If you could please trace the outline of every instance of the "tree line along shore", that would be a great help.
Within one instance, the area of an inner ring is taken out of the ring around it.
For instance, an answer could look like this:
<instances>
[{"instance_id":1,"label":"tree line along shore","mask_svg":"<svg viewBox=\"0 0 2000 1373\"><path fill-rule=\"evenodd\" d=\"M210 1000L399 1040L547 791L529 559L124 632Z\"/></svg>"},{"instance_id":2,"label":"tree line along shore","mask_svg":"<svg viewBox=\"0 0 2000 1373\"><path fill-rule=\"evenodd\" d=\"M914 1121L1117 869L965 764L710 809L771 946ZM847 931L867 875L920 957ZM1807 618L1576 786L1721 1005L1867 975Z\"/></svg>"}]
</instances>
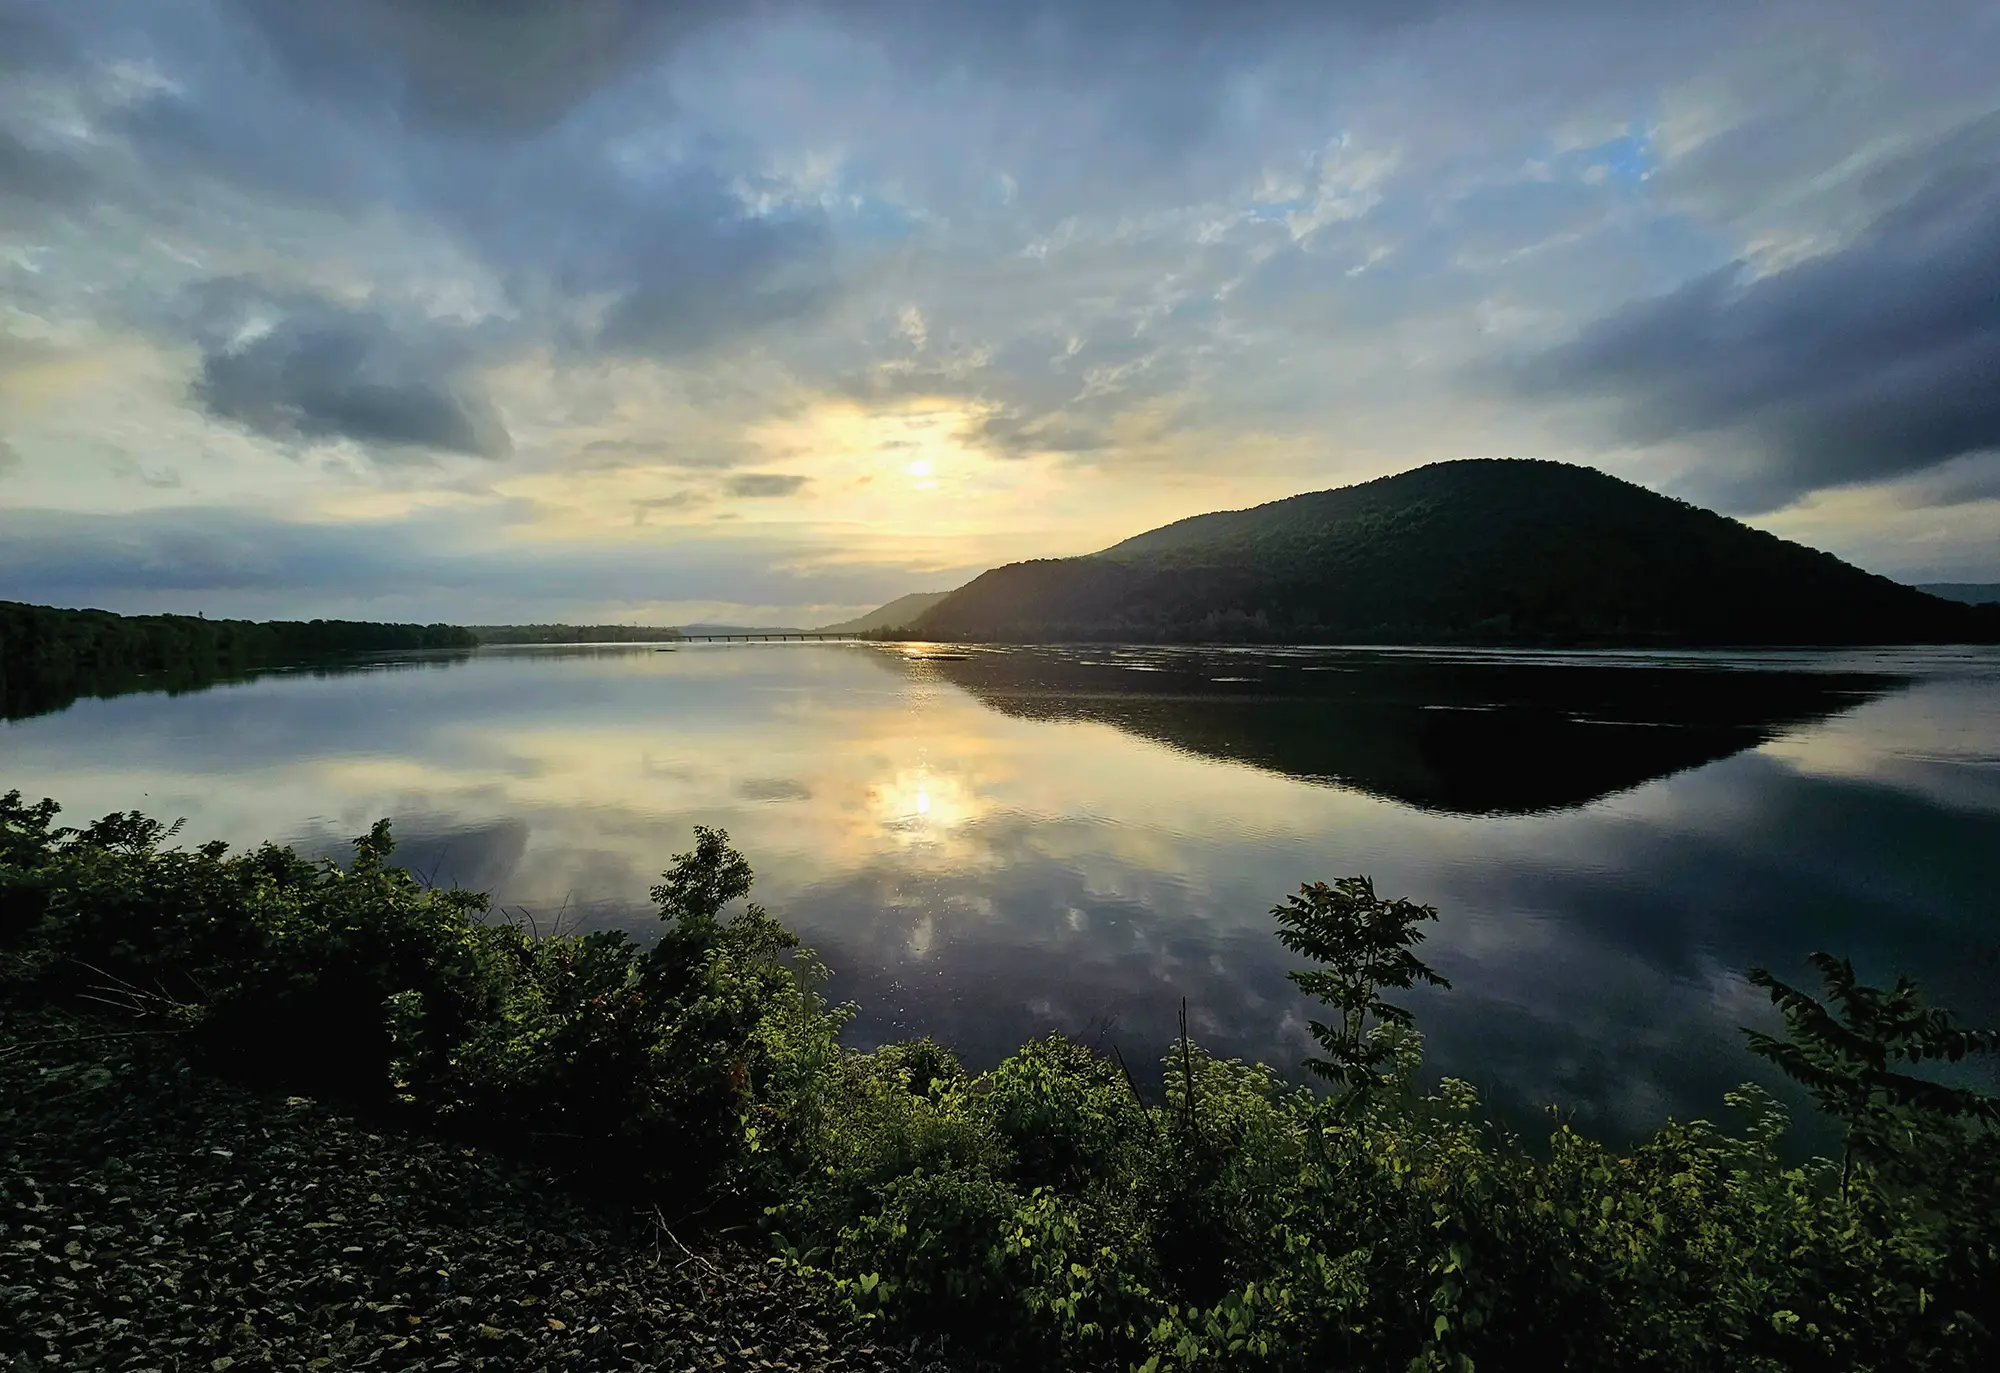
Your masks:
<instances>
[{"instance_id":1,"label":"tree line along shore","mask_svg":"<svg viewBox=\"0 0 2000 1373\"><path fill-rule=\"evenodd\" d=\"M282 667L311 667L371 654L466 651L484 645L674 641L680 634L674 627L563 624L463 626L317 619L308 621L253 621L170 614L127 616L96 609L67 609L0 601L0 719L58 710L82 696L109 696L137 690L190 690Z\"/></svg>"}]
</instances>

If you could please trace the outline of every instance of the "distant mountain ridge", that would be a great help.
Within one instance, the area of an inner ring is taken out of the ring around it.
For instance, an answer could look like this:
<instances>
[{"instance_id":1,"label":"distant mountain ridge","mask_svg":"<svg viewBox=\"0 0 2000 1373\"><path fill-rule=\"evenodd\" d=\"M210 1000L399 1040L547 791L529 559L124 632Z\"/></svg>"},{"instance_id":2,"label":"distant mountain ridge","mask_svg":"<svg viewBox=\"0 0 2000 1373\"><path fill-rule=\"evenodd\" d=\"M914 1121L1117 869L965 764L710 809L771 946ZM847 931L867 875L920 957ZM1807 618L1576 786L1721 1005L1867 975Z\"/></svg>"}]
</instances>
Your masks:
<instances>
[{"instance_id":1,"label":"distant mountain ridge","mask_svg":"<svg viewBox=\"0 0 2000 1373\"><path fill-rule=\"evenodd\" d=\"M1085 557L1017 563L991 570L944 598L911 627L926 637L980 641L1431 643L1595 646L1904 643L2000 639L2000 614L1946 600L1853 567L1840 559L1586 467L1541 460L1471 459L1433 464L1379 480L1177 521Z\"/></svg>"},{"instance_id":2,"label":"distant mountain ridge","mask_svg":"<svg viewBox=\"0 0 2000 1373\"><path fill-rule=\"evenodd\" d=\"M907 594L859 617L823 627L815 632L857 634L900 629L912 625L924 614L953 593L944 591Z\"/></svg>"},{"instance_id":3,"label":"distant mountain ridge","mask_svg":"<svg viewBox=\"0 0 2000 1373\"><path fill-rule=\"evenodd\" d=\"M2000 583L1917 583L1917 589L1938 597L1963 603L1977 605L2000 604Z\"/></svg>"}]
</instances>

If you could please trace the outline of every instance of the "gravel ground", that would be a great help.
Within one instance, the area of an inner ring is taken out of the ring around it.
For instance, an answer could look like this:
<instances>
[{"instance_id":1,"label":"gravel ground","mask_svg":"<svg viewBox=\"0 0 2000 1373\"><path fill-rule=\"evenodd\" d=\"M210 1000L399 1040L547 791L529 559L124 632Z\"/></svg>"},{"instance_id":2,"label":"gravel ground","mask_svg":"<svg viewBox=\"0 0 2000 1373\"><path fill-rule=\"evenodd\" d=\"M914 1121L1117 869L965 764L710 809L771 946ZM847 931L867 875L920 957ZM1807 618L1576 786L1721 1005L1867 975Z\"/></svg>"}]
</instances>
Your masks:
<instances>
[{"instance_id":1,"label":"gravel ground","mask_svg":"<svg viewBox=\"0 0 2000 1373\"><path fill-rule=\"evenodd\" d=\"M751 1254L682 1247L672 1235L569 1198L545 1177L483 1152L373 1128L306 1099L256 1096L186 1068L169 1039L120 1037L34 1011L0 1008L0 1369L150 1370L541 1369L944 1370L946 1364L869 1341L828 1314L798 1283Z\"/></svg>"}]
</instances>

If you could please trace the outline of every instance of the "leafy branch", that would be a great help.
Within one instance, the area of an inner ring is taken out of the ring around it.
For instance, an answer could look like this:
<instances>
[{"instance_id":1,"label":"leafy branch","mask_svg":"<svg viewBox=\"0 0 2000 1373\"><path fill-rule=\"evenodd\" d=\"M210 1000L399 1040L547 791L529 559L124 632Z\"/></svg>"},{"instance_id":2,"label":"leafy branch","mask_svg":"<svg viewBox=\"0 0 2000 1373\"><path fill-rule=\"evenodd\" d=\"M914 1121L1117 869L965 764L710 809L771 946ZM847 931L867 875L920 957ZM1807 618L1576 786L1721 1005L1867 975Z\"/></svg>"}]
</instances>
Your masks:
<instances>
[{"instance_id":1,"label":"leafy branch","mask_svg":"<svg viewBox=\"0 0 2000 1373\"><path fill-rule=\"evenodd\" d=\"M1280 925L1279 939L1287 949L1320 965L1317 970L1288 972L1288 979L1339 1014L1332 1024L1311 1020L1309 1028L1326 1057L1306 1059L1305 1066L1318 1076L1343 1088L1348 1100L1364 1098L1394 1082L1395 1047L1390 1038L1370 1033L1377 1026L1411 1027L1410 1011L1382 999L1384 990L1408 990L1420 983L1445 989L1451 984L1412 952L1426 938L1421 924L1438 919L1437 909L1405 900L1379 898L1369 877L1354 876L1327 883L1309 883L1272 910Z\"/></svg>"},{"instance_id":2,"label":"leafy branch","mask_svg":"<svg viewBox=\"0 0 2000 1373\"><path fill-rule=\"evenodd\" d=\"M1947 1010L1929 1005L1918 986L1902 976L1887 990L1861 984L1850 961L1817 951L1809 959L1827 986L1825 1002L1783 982L1765 968L1751 968L1747 980L1769 992L1785 1023L1785 1040L1746 1028L1750 1051L1770 1061L1812 1095L1820 1108L1844 1126L1843 1189L1857 1158L1876 1163L1889 1157L1898 1143L1908 1144L1964 1125L2000 1126L2000 1098L1899 1070L1897 1064L1958 1063L1970 1055L2000 1052L2000 1031L1963 1028Z\"/></svg>"}]
</instances>

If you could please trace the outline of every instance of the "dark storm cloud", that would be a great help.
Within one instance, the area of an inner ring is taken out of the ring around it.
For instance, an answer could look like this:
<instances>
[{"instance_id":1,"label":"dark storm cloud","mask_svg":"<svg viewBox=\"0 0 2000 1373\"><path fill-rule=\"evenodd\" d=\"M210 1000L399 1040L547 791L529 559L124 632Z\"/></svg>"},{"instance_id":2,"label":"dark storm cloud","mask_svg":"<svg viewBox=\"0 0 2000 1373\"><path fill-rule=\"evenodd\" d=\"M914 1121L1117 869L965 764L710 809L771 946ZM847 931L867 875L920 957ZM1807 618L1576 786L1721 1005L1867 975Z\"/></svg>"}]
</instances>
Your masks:
<instances>
[{"instance_id":1,"label":"dark storm cloud","mask_svg":"<svg viewBox=\"0 0 2000 1373\"><path fill-rule=\"evenodd\" d=\"M729 479L725 488L731 496L743 498L767 498L789 496L799 491L810 480L806 475L751 473Z\"/></svg>"},{"instance_id":2,"label":"dark storm cloud","mask_svg":"<svg viewBox=\"0 0 2000 1373\"><path fill-rule=\"evenodd\" d=\"M644 526L652 512L691 509L713 502L715 498L712 493L691 489L685 489L665 496L637 499L632 502L634 527Z\"/></svg>"},{"instance_id":3,"label":"dark storm cloud","mask_svg":"<svg viewBox=\"0 0 2000 1373\"><path fill-rule=\"evenodd\" d=\"M635 466L687 469L708 469L725 468L735 465L740 455L724 447L696 449L667 444L651 439L604 439L590 442L577 454L577 467L587 470L617 469Z\"/></svg>"},{"instance_id":4,"label":"dark storm cloud","mask_svg":"<svg viewBox=\"0 0 2000 1373\"><path fill-rule=\"evenodd\" d=\"M1950 461L1910 479L1901 486L1898 493L1904 501L1917 506L1945 506L1986 501L2000 501L2000 447Z\"/></svg>"},{"instance_id":5,"label":"dark storm cloud","mask_svg":"<svg viewBox=\"0 0 2000 1373\"><path fill-rule=\"evenodd\" d=\"M565 352L686 356L822 313L849 290L835 264L835 228L810 199L752 212L744 199L762 150L681 122L664 66L678 47L720 34L719 47L813 17L886 55L885 74L933 104L917 162L941 156L951 170L909 168L911 177L944 195L953 177L991 193L996 153L1024 174L1038 213L1069 212L1066 202L1129 203L1232 116L1230 73L1283 47L1294 31L1357 33L1416 22L1438 8L1480 9L1487 0L1446 0L1414 7L1370 0L1328 6L1281 0L1226 7L1193 0L1127 0L1089 5L983 3L942 8L903 0L782 0L748 10L710 0L360 0L332 6L244 0L154 6L108 0L96 26L68 19L77 39L114 56L144 55L171 79L158 91L103 116L141 155L145 193L157 201L214 177L250 194L309 201L354 220L384 209L448 229L491 270L524 328ZM1078 105L957 111L950 84L969 71L997 91L1061 90ZM967 158L958 131L984 151ZM872 143L867 127L841 136Z\"/></svg>"},{"instance_id":6,"label":"dark storm cloud","mask_svg":"<svg viewBox=\"0 0 2000 1373\"><path fill-rule=\"evenodd\" d=\"M0 380L5 380L11 373L47 362L60 355L58 350L43 342L6 333L0 333Z\"/></svg>"},{"instance_id":7,"label":"dark storm cloud","mask_svg":"<svg viewBox=\"0 0 2000 1373\"><path fill-rule=\"evenodd\" d=\"M341 98L378 101L420 124L483 137L518 137L542 130L604 87L655 59L675 42L731 10L719 0L344 0L338 4L297 4L292 0L233 0L292 73L305 84Z\"/></svg>"},{"instance_id":8,"label":"dark storm cloud","mask_svg":"<svg viewBox=\"0 0 2000 1373\"><path fill-rule=\"evenodd\" d=\"M392 460L400 449L437 450L499 459L511 450L509 435L485 394L461 375L469 350L449 329L425 323L399 327L383 314L300 294L272 295L240 281L212 282L197 295L203 358L193 394L208 412L274 438L309 441L351 439Z\"/></svg>"},{"instance_id":9,"label":"dark storm cloud","mask_svg":"<svg viewBox=\"0 0 2000 1373\"><path fill-rule=\"evenodd\" d=\"M725 147L677 124L655 71L636 92L617 89L618 77L657 59L700 16L685 6L586 0L578 4L364 1L335 7L234 0L220 7L189 5L177 25L161 26L127 6L125 28L106 27L105 55L143 53L171 80L96 113L137 155L137 170L101 193L159 219L197 219L204 199L188 192L212 182L279 205L310 206L357 224L384 214L446 231L492 275L529 329L570 352L683 354L814 312L836 296L826 216L809 204L754 212L740 193L742 148ZM38 165L23 170L47 181L55 172Z\"/></svg>"},{"instance_id":10,"label":"dark storm cloud","mask_svg":"<svg viewBox=\"0 0 2000 1373\"><path fill-rule=\"evenodd\" d=\"M1101 81L1108 65L1140 66L1164 52L1196 53L1214 61L1265 49L1306 22L1344 21L1370 27L1401 22L1420 22L1448 4L1450 0L1242 0L1227 6L1207 0L1102 0L1084 5L1062 0L989 0L945 8L920 0L836 0L818 8L865 23L929 66L990 65L1053 79Z\"/></svg>"},{"instance_id":11,"label":"dark storm cloud","mask_svg":"<svg viewBox=\"0 0 2000 1373\"><path fill-rule=\"evenodd\" d=\"M1091 91L1107 130L1117 130L1118 184L1147 179L1210 135L1227 113L1227 94L1219 77L1279 44L1308 21L1359 21L1370 26L1407 14L1413 18L1435 7L1427 2L1400 7L1389 0L1315 6L1303 0L1112 0L1108 3L1072 4L1049 0L1021 4L998 0L943 8L916 0L850 0L825 7L836 18L873 37L910 70L934 74L968 70L1018 85ZM1043 144L1037 150L1036 177L1069 180L1064 163L1093 164L1107 150L1078 141Z\"/></svg>"},{"instance_id":12,"label":"dark storm cloud","mask_svg":"<svg viewBox=\"0 0 2000 1373\"><path fill-rule=\"evenodd\" d=\"M982 418L975 427L975 435L996 455L1011 458L1023 458L1035 453L1086 454L1105 451L1111 447L1111 439L1101 430L1050 416L1003 409Z\"/></svg>"},{"instance_id":13,"label":"dark storm cloud","mask_svg":"<svg viewBox=\"0 0 2000 1373\"><path fill-rule=\"evenodd\" d=\"M485 144L523 146L556 129L584 125L616 106L658 120L675 109L661 70L685 49L713 39L717 50L781 29L816 24L855 45L823 55L833 64L857 55L884 62L883 77L944 102L967 96L966 81L1019 93L1060 92L1073 107L982 114L932 107L937 147L963 151L958 124L981 145L1001 148L1027 178L1022 200L1052 214L1082 195L1114 199L1170 181L1183 161L1242 114L1229 78L1283 51L1315 53L1303 76L1313 82L1341 39L1426 23L1445 11L1541 11L1576 6L1580 0L1237 0L1099 0L1081 5L1058 0L986 0L943 6L920 0L772 0L752 7L702 0L355 0L340 5L299 5L287 0L228 0L295 84L349 110L389 113L411 129ZM990 192L990 169L977 159L951 155L945 177L929 181L933 194L958 179L957 194Z\"/></svg>"},{"instance_id":14,"label":"dark storm cloud","mask_svg":"<svg viewBox=\"0 0 2000 1373\"><path fill-rule=\"evenodd\" d=\"M1632 305L1588 326L1572 341L1537 358L1520 375L1531 394L1605 396L1617 402L1622 438L1642 445L1707 434L1738 434L1754 451L1746 469L1713 478L1739 509L1772 509L1812 489L1910 475L1967 454L2000 447L2000 117L1989 117L1875 175L1877 193L1901 196L1849 245L1751 280L1742 262L1703 276L1667 295Z\"/></svg>"},{"instance_id":15,"label":"dark storm cloud","mask_svg":"<svg viewBox=\"0 0 2000 1373\"><path fill-rule=\"evenodd\" d=\"M471 195L464 204L477 220L467 225L511 271L567 294L610 293L616 298L595 331L583 331L576 339L585 348L621 353L682 354L728 341L772 324L809 315L832 300L838 288L831 272L831 238L824 217L810 210L770 216L750 214L719 172L703 166L676 168L649 185L624 182L585 163L553 159L528 171L531 194L509 194L511 204L483 206Z\"/></svg>"},{"instance_id":16,"label":"dark storm cloud","mask_svg":"<svg viewBox=\"0 0 2000 1373\"><path fill-rule=\"evenodd\" d=\"M699 505L713 499L703 493L692 490L684 490L667 496L638 499L631 502L635 508L642 511L682 509Z\"/></svg>"},{"instance_id":17,"label":"dark storm cloud","mask_svg":"<svg viewBox=\"0 0 2000 1373\"><path fill-rule=\"evenodd\" d=\"M74 56L71 45L56 31L37 16L24 12L0 12L0 74L64 65Z\"/></svg>"},{"instance_id":18,"label":"dark storm cloud","mask_svg":"<svg viewBox=\"0 0 2000 1373\"><path fill-rule=\"evenodd\" d=\"M0 128L0 203L57 206L73 204L83 199L92 182L88 172L76 161L60 153L32 146Z\"/></svg>"},{"instance_id":19,"label":"dark storm cloud","mask_svg":"<svg viewBox=\"0 0 2000 1373\"><path fill-rule=\"evenodd\" d=\"M288 0L233 0L297 79L342 97L388 104L421 123L484 136L513 137L538 131L690 38L736 20L817 17L872 38L918 69L969 68L1004 72L1013 80L1104 86L1124 73L1130 80L1128 113L1174 140L1211 112L1173 82L1158 80L1163 63L1214 69L1266 49L1303 23L1335 20L1366 28L1423 21L1442 8L1466 8L1465 0L1348 0L1331 4L1297 0L1106 0L1083 5L1054 0L988 0L946 7L919 0L783 0L752 8L714 0L348 0L338 5L300 5Z\"/></svg>"}]
</instances>

